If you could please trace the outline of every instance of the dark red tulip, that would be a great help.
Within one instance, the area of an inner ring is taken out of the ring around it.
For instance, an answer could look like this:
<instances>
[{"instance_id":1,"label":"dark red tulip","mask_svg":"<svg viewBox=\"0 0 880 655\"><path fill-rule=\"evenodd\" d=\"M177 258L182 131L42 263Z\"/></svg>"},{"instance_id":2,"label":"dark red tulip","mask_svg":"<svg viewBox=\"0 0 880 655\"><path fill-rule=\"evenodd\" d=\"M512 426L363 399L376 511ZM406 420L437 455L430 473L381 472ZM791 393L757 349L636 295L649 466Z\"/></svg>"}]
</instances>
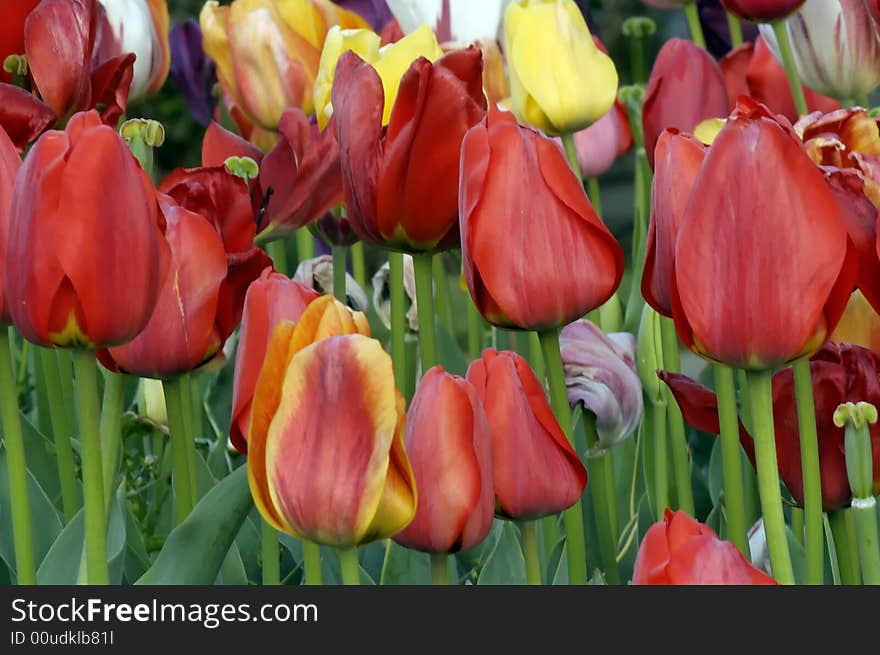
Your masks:
<instances>
[{"instance_id":1,"label":"dark red tulip","mask_svg":"<svg viewBox=\"0 0 880 655\"><path fill-rule=\"evenodd\" d=\"M491 528L495 507L495 495L493 481L492 438L485 410L472 384L463 378L447 373L439 366L435 366L421 379L407 414L405 444L419 493L415 517L406 529L393 538L408 547L428 552L448 553L471 549L483 541Z\"/></svg>"},{"instance_id":2,"label":"dark red tulip","mask_svg":"<svg viewBox=\"0 0 880 655\"><path fill-rule=\"evenodd\" d=\"M382 81L375 69L352 52L343 53L335 73L332 96L340 154L346 203L351 224L363 241L388 247L413 251L432 251L457 245L459 237L458 221L459 157L464 134L484 117L487 104L482 88L482 57L478 48L472 47L448 53L433 64L424 58L417 58L402 77L387 128L383 128L384 95Z\"/></svg>"},{"instance_id":3,"label":"dark red tulip","mask_svg":"<svg viewBox=\"0 0 880 655\"><path fill-rule=\"evenodd\" d=\"M828 511L847 506L851 499L844 452L844 429L834 426L832 418L839 403L865 401L875 404L880 403L880 356L868 349L849 344L838 345L828 342L810 361L816 411L823 507ZM777 455L780 476L797 504L803 504L803 483L797 413L792 369L786 367L773 376L773 408ZM718 434L717 402L713 391L682 375L662 372L661 377L672 390L687 422L699 430L712 434ZM880 492L880 423L870 426L873 453L874 493ZM747 455L754 463L754 452L752 438L740 423L741 442Z\"/></svg>"},{"instance_id":4,"label":"dark red tulip","mask_svg":"<svg viewBox=\"0 0 880 655\"><path fill-rule=\"evenodd\" d=\"M13 187L17 173L21 166L21 160L14 145L4 130L0 127L0 329L4 329L11 320L6 294L6 277L7 243L11 213Z\"/></svg>"},{"instance_id":5,"label":"dark red tulip","mask_svg":"<svg viewBox=\"0 0 880 655\"><path fill-rule=\"evenodd\" d=\"M880 23L880 0L864 0L867 8L874 20Z\"/></svg>"},{"instance_id":6,"label":"dark red tulip","mask_svg":"<svg viewBox=\"0 0 880 655\"><path fill-rule=\"evenodd\" d=\"M147 323L155 305L160 286L160 239L154 188L124 142L112 128L103 125L96 111L74 114L64 131L48 131L34 144L16 178L13 196L6 265L8 301L13 321L25 338L41 345L96 348L126 343L136 336Z\"/></svg>"},{"instance_id":7,"label":"dark red tulip","mask_svg":"<svg viewBox=\"0 0 880 655\"><path fill-rule=\"evenodd\" d=\"M635 562L632 583L636 585L776 585L775 581L766 574L753 566L732 543L720 539L710 527L697 521L682 511L672 511L666 508L664 519L650 527L642 541Z\"/></svg>"},{"instance_id":8,"label":"dark red tulip","mask_svg":"<svg viewBox=\"0 0 880 655\"><path fill-rule=\"evenodd\" d=\"M664 129L673 128L686 132L693 132L697 125L707 118L723 118L727 116L731 107L721 71L716 61L704 50L689 40L674 38L665 43L658 54L651 72L644 102L642 116L646 151L650 164L654 166L654 152L657 141Z\"/></svg>"},{"instance_id":9,"label":"dark red tulip","mask_svg":"<svg viewBox=\"0 0 880 655\"><path fill-rule=\"evenodd\" d=\"M296 323L309 303L320 295L316 291L267 268L250 286L246 294L240 335L236 353L232 401L232 416L230 428L230 438L233 445L239 452L247 454L247 435L254 389L274 327L284 319Z\"/></svg>"},{"instance_id":10,"label":"dark red tulip","mask_svg":"<svg viewBox=\"0 0 880 655\"><path fill-rule=\"evenodd\" d=\"M793 13L804 4L805 0L720 0L725 8L736 16L754 22L771 22L782 19Z\"/></svg>"},{"instance_id":11,"label":"dark red tulip","mask_svg":"<svg viewBox=\"0 0 880 655\"><path fill-rule=\"evenodd\" d=\"M732 51L719 61L732 107L741 95L747 95L767 106L776 113L782 114L792 122L797 121L799 117L792 98L785 71L773 55L763 38L759 36L755 43L746 43ZM830 112L840 107L840 103L836 100L823 95L804 86L805 100L810 111Z\"/></svg>"},{"instance_id":12,"label":"dark red tulip","mask_svg":"<svg viewBox=\"0 0 880 655\"><path fill-rule=\"evenodd\" d=\"M604 303L614 292L622 279L624 263L621 247L597 216L558 144L531 129L518 125L513 114L493 109L485 120L469 131L463 142L461 156L462 181L460 190L461 236L464 277L478 310L490 323L504 327L538 330L565 325Z\"/></svg>"},{"instance_id":13,"label":"dark red tulip","mask_svg":"<svg viewBox=\"0 0 880 655\"><path fill-rule=\"evenodd\" d=\"M9 55L20 54L25 54L24 35L24 27L27 16L41 0L7 0L3 4L3 25L0 31L0 82L8 83L12 81L12 76L2 68L2 64Z\"/></svg>"},{"instance_id":14,"label":"dark red tulip","mask_svg":"<svg viewBox=\"0 0 880 655\"><path fill-rule=\"evenodd\" d=\"M486 349L481 358L471 363L467 372L467 379L475 388L486 411L492 436L492 452L496 505L496 515L516 519L529 519L561 512L574 504L580 498L587 483L587 472L556 420L540 383L526 361L515 352Z\"/></svg>"},{"instance_id":15,"label":"dark red tulip","mask_svg":"<svg viewBox=\"0 0 880 655\"><path fill-rule=\"evenodd\" d=\"M673 318L682 341L699 355L737 367L758 370L775 368L817 350L833 330L854 287L857 265L846 230L846 219L835 195L785 119L774 115L765 107L744 97L708 150L693 185L676 233L662 237L675 243L669 292ZM730 189L749 189L749 193L731 193Z\"/></svg>"}]
</instances>

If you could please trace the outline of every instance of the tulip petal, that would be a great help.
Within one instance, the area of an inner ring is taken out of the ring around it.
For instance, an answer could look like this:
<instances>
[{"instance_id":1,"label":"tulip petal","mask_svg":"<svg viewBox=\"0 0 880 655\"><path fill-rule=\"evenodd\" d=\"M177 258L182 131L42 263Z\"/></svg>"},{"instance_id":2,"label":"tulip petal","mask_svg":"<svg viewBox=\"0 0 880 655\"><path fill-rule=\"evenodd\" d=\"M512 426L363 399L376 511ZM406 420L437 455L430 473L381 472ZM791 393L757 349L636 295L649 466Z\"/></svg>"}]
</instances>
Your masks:
<instances>
[{"instance_id":1,"label":"tulip petal","mask_svg":"<svg viewBox=\"0 0 880 655\"><path fill-rule=\"evenodd\" d=\"M0 129L0 325L8 324L11 320L8 307L6 285L7 244L11 217L12 199L15 179L22 163L14 145L4 130Z\"/></svg>"},{"instance_id":2,"label":"tulip petal","mask_svg":"<svg viewBox=\"0 0 880 655\"><path fill-rule=\"evenodd\" d=\"M227 130L218 123L212 121L206 130L202 143L201 158L203 167L221 167L229 157L249 157L260 165L263 155L261 150L236 134Z\"/></svg>"},{"instance_id":3,"label":"tulip petal","mask_svg":"<svg viewBox=\"0 0 880 655\"><path fill-rule=\"evenodd\" d=\"M10 84L0 83L0 125L7 133L19 152L23 152L29 143L34 140L56 120L54 112L45 104L23 89Z\"/></svg>"},{"instance_id":4,"label":"tulip petal","mask_svg":"<svg viewBox=\"0 0 880 655\"><path fill-rule=\"evenodd\" d=\"M101 112L101 118L104 123L115 128L126 107L133 73L134 55L129 53L108 60L94 70L91 77L91 96L88 108L102 107Z\"/></svg>"}]
</instances>

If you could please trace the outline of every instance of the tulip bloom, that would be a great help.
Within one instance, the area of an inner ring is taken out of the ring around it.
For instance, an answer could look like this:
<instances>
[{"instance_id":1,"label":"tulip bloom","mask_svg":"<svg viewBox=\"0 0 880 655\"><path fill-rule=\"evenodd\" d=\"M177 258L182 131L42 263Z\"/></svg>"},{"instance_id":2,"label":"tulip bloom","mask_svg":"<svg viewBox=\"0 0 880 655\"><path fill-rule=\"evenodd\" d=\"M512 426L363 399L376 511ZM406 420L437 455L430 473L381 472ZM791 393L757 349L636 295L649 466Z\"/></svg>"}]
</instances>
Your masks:
<instances>
[{"instance_id":1,"label":"tulip bloom","mask_svg":"<svg viewBox=\"0 0 880 655\"><path fill-rule=\"evenodd\" d=\"M12 141L4 130L0 127L0 329L5 329L5 326L11 322L6 290L6 277L7 243L11 214L13 187L16 175L21 166L21 160Z\"/></svg>"},{"instance_id":2,"label":"tulip bloom","mask_svg":"<svg viewBox=\"0 0 880 655\"><path fill-rule=\"evenodd\" d=\"M340 6L347 10L357 14L369 23L369 24L375 31L379 31L388 23L392 20L392 14L385 0L334 0L335 4Z\"/></svg>"},{"instance_id":3,"label":"tulip bloom","mask_svg":"<svg viewBox=\"0 0 880 655\"><path fill-rule=\"evenodd\" d=\"M874 20L880 23L880 0L864 0L865 4Z\"/></svg>"},{"instance_id":4,"label":"tulip bloom","mask_svg":"<svg viewBox=\"0 0 880 655\"><path fill-rule=\"evenodd\" d=\"M202 45L202 33L198 22L191 18L174 26L169 33L171 59L170 74L181 93L191 113L197 122L206 128L210 125L217 102L213 92L214 86L217 80L214 63L205 55Z\"/></svg>"},{"instance_id":5,"label":"tulip bloom","mask_svg":"<svg viewBox=\"0 0 880 655\"><path fill-rule=\"evenodd\" d=\"M713 58L704 50L689 40L674 38L664 44L654 63L649 80L642 112L642 121L645 138L645 147L649 162L653 168L656 143L663 129L672 128L691 133L701 121L710 118L722 118L728 115L730 106L721 70Z\"/></svg>"},{"instance_id":6,"label":"tulip bloom","mask_svg":"<svg viewBox=\"0 0 880 655\"><path fill-rule=\"evenodd\" d=\"M286 107L297 107L310 115L314 110L312 91L317 73L321 50L328 31L333 25L356 28L366 27L365 21L356 14L337 7L326 0L297 0L281 3L264 0L235 0L231 5L221 6L214 0L204 4L199 19L203 33L205 53L216 63L218 78L225 94L229 96L249 120L268 130L275 130Z\"/></svg>"},{"instance_id":7,"label":"tulip bloom","mask_svg":"<svg viewBox=\"0 0 880 655\"><path fill-rule=\"evenodd\" d=\"M332 95L348 216L353 228L363 241L387 247L419 252L448 248L459 243L458 219L459 159L463 135L484 116L487 104L482 89L480 52L475 47L446 54L433 64L425 58L418 58L401 77L394 78L401 66L396 56L378 69L349 52L344 53L337 66ZM388 104L389 89L396 97L391 108ZM387 129L383 128L384 117L391 109ZM401 47L404 40L391 47Z\"/></svg>"},{"instance_id":8,"label":"tulip bloom","mask_svg":"<svg viewBox=\"0 0 880 655\"><path fill-rule=\"evenodd\" d=\"M468 288L480 313L493 325L538 331L567 324L604 303L619 285L624 268L623 251L594 211L558 144L530 129L519 126L511 113L492 110L484 121L469 131L462 144L461 161L462 180L459 195L463 268Z\"/></svg>"},{"instance_id":9,"label":"tulip bloom","mask_svg":"<svg viewBox=\"0 0 880 655\"><path fill-rule=\"evenodd\" d=\"M134 52L136 56L129 97L132 101L156 94L168 75L170 64L169 28L169 14L166 0L100 0L104 8L108 22L119 45L120 52Z\"/></svg>"},{"instance_id":10,"label":"tulip bloom","mask_svg":"<svg viewBox=\"0 0 880 655\"><path fill-rule=\"evenodd\" d=\"M581 319L563 328L560 335L560 345L569 401L573 407L582 402L586 410L595 414L598 439L597 449L604 450L613 446L632 434L641 420L643 408L641 383L635 367L635 339L630 333L616 333L607 335L589 321Z\"/></svg>"},{"instance_id":11,"label":"tulip bloom","mask_svg":"<svg viewBox=\"0 0 880 655\"><path fill-rule=\"evenodd\" d=\"M443 3L432 0L389 0L387 4L405 34L411 33L424 23L432 29L440 42L455 42L463 44L484 40L494 40L498 37L504 10L511 0L483 0L476 2L469 0L447 0Z\"/></svg>"},{"instance_id":12,"label":"tulip bloom","mask_svg":"<svg viewBox=\"0 0 880 655\"><path fill-rule=\"evenodd\" d=\"M492 452L497 515L504 518L531 519L564 511L579 500L587 483L587 472L556 420L540 383L526 361L515 352L486 349L481 358L471 363L467 372L467 379L475 388L486 411L492 436Z\"/></svg>"},{"instance_id":13,"label":"tulip bloom","mask_svg":"<svg viewBox=\"0 0 880 655\"><path fill-rule=\"evenodd\" d=\"M383 350L379 342L362 335L333 336L313 342L310 335L302 337L300 326L282 322L274 331L255 390L248 441L248 470L250 487L257 508L266 521L278 530L321 544L347 548L392 536L407 526L416 512L417 498L415 479L404 448L405 401L395 386L391 358Z\"/></svg>"},{"instance_id":14,"label":"tulip bloom","mask_svg":"<svg viewBox=\"0 0 880 655\"><path fill-rule=\"evenodd\" d=\"M267 268L249 287L245 297L240 336L236 352L232 399L232 409L230 429L230 439L234 447L243 454L247 454L247 437L254 389L274 327L284 320L297 323L310 302L318 298L317 292Z\"/></svg>"},{"instance_id":15,"label":"tulip bloom","mask_svg":"<svg viewBox=\"0 0 880 655\"><path fill-rule=\"evenodd\" d=\"M821 93L843 100L862 99L880 83L880 34L875 23L871 20L863 0L807 0L799 12L788 19L785 24L791 43L798 76L809 87ZM781 53L771 26L762 26L761 31L775 57L781 62Z\"/></svg>"},{"instance_id":16,"label":"tulip bloom","mask_svg":"<svg viewBox=\"0 0 880 655\"><path fill-rule=\"evenodd\" d=\"M693 183L676 230L655 237L673 245L672 262L659 262L672 272L668 291L676 328L685 345L702 356L739 368L765 371L816 351L835 327L854 286L856 263L850 252L845 217L835 195L789 125L749 99L744 99L710 146ZM675 194L687 193L673 184L668 201L676 204ZM731 195L721 189L751 189L749 194Z\"/></svg>"},{"instance_id":17,"label":"tulip bloom","mask_svg":"<svg viewBox=\"0 0 880 655\"><path fill-rule=\"evenodd\" d=\"M810 360L819 444L820 475L823 507L827 512L849 505L852 496L848 481L844 451L844 429L835 426L832 419L835 410L839 404L860 399L873 404L880 402L880 356L863 347L847 344L828 343ZM803 504L803 484L797 414L792 368L786 368L774 374L772 383L774 422L779 473L786 487L799 505ZM663 372L661 376L673 392L687 422L699 430L713 434L718 434L717 402L713 392L685 376ZM873 458L874 494L880 493L880 425L870 425ZM754 462L754 451L752 438L740 423L741 442L748 457Z\"/></svg>"},{"instance_id":18,"label":"tulip bloom","mask_svg":"<svg viewBox=\"0 0 880 655\"><path fill-rule=\"evenodd\" d=\"M642 541L636 558L632 582L636 585L776 585L775 580L752 565L732 543L720 540L717 535L709 526L700 523L682 511L672 511L666 508L664 519L650 527Z\"/></svg>"},{"instance_id":19,"label":"tulip bloom","mask_svg":"<svg viewBox=\"0 0 880 655\"><path fill-rule=\"evenodd\" d=\"M803 4L805 0L720 0L725 8L736 16L740 18L754 22L772 22L786 17L794 12Z\"/></svg>"},{"instance_id":20,"label":"tulip bloom","mask_svg":"<svg viewBox=\"0 0 880 655\"><path fill-rule=\"evenodd\" d=\"M492 438L486 413L474 388L466 379L446 373L440 366L434 366L422 377L408 412L405 444L419 491L419 500L414 519L407 528L395 537L395 541L407 547L434 553L450 553L471 549L483 541L491 528L495 506L492 455Z\"/></svg>"},{"instance_id":21,"label":"tulip bloom","mask_svg":"<svg viewBox=\"0 0 880 655\"><path fill-rule=\"evenodd\" d=\"M17 1L4 3L4 11L3 15L4 29L0 31L0 64L5 61L9 55L20 54L24 53L24 26L27 16L41 0L15 0ZM4 70L0 65L0 82L8 83L12 81L12 75Z\"/></svg>"},{"instance_id":22,"label":"tulip bloom","mask_svg":"<svg viewBox=\"0 0 880 655\"><path fill-rule=\"evenodd\" d=\"M103 125L96 111L73 115L64 131L48 131L34 145L15 179L6 258L6 283L11 316L18 330L30 341L46 346L98 348L128 342L144 328L153 312L161 282L155 190L124 142L112 128Z\"/></svg>"},{"instance_id":23,"label":"tulip bloom","mask_svg":"<svg viewBox=\"0 0 880 655\"><path fill-rule=\"evenodd\" d=\"M572 0L518 0L506 8L504 21L505 49L509 67L512 109L519 119L553 135L576 132L596 122L612 108L617 95L618 75L613 61L596 46L581 12Z\"/></svg>"}]
</instances>

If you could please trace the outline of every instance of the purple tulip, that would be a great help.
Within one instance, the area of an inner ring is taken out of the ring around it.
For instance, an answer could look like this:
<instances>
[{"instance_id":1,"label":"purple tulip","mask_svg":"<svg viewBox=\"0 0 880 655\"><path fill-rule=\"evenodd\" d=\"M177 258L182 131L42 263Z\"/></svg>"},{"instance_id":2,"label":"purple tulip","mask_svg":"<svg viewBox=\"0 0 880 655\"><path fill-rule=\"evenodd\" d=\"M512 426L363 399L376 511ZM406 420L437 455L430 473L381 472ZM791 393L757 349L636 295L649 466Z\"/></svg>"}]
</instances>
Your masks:
<instances>
[{"instance_id":1,"label":"purple tulip","mask_svg":"<svg viewBox=\"0 0 880 655\"><path fill-rule=\"evenodd\" d=\"M704 32L708 50L716 57L721 57L731 50L731 41L726 11L719 0L699 0L698 5L700 19ZM741 20L744 41L755 41L758 34L758 28L756 24Z\"/></svg>"},{"instance_id":2,"label":"purple tulip","mask_svg":"<svg viewBox=\"0 0 880 655\"><path fill-rule=\"evenodd\" d=\"M217 102L213 89L217 81L214 63L206 57L202 45L202 33L198 22L191 18L186 21L175 25L169 33L171 56L170 75L180 90L189 109L196 121L205 127L210 125Z\"/></svg>"},{"instance_id":3,"label":"purple tulip","mask_svg":"<svg viewBox=\"0 0 880 655\"><path fill-rule=\"evenodd\" d=\"M377 33L391 20L392 15L385 1L386 0L334 0L336 4L347 10L355 12L367 21Z\"/></svg>"}]
</instances>

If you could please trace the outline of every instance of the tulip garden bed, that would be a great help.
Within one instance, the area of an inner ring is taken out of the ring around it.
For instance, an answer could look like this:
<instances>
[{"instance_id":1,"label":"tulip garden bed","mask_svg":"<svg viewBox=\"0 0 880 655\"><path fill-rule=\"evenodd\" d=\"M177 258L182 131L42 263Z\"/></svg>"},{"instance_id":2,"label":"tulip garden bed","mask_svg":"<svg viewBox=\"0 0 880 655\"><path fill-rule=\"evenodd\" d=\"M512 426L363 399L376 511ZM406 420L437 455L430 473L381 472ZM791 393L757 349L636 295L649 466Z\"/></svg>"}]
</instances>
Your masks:
<instances>
[{"instance_id":1,"label":"tulip garden bed","mask_svg":"<svg viewBox=\"0 0 880 655\"><path fill-rule=\"evenodd\" d=\"M880 200L880 6L876 0L485 0L245 0L167 3L162 0L18 0L3 5L0 94L0 582L8 585L669 585L880 584L877 493L880 489L880 260L876 225Z\"/></svg>"}]
</instances>

